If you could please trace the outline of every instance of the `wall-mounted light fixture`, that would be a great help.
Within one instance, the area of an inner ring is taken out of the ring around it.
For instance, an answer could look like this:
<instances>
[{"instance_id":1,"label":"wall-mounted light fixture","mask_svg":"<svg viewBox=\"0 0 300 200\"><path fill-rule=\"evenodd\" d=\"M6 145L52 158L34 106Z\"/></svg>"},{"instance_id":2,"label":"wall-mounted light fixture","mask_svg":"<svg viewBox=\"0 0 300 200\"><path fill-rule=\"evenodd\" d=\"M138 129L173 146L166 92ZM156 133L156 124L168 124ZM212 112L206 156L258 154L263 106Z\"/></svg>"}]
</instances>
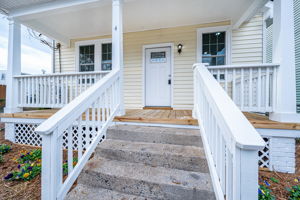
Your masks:
<instances>
[{"instance_id":1,"label":"wall-mounted light fixture","mask_svg":"<svg viewBox=\"0 0 300 200\"><path fill-rule=\"evenodd\" d=\"M177 47L178 53L181 54L183 46L182 44L178 44Z\"/></svg>"}]
</instances>

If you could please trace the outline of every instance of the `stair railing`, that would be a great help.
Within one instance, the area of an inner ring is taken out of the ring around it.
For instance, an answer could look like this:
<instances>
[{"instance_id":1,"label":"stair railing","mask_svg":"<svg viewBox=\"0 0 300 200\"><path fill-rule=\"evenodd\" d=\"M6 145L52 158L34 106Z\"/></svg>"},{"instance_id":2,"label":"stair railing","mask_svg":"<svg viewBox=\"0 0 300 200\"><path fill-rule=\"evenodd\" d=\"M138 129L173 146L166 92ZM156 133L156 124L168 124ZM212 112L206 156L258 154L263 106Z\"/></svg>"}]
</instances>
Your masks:
<instances>
[{"instance_id":1,"label":"stair railing","mask_svg":"<svg viewBox=\"0 0 300 200\"><path fill-rule=\"evenodd\" d=\"M279 65L277 64L263 63L265 64L252 64L234 65L212 66L207 66L208 69L235 103L242 111L251 112L272 112L274 108L276 92L276 87L277 69Z\"/></svg>"},{"instance_id":2,"label":"stair railing","mask_svg":"<svg viewBox=\"0 0 300 200\"><path fill-rule=\"evenodd\" d=\"M198 120L200 130L207 159L214 189L217 199L236 200L251 200L258 199L258 150L264 147L265 143L261 137L226 93L204 64L194 64L194 109L193 114Z\"/></svg>"},{"instance_id":3,"label":"stair railing","mask_svg":"<svg viewBox=\"0 0 300 200\"><path fill-rule=\"evenodd\" d=\"M104 140L106 136L106 131L110 123L118 112L120 105L120 70L113 70L107 75L92 86L40 125L36 130L42 137L42 200L50 200L63 199L74 183L98 144ZM68 148L64 149L62 144L65 140Z\"/></svg>"}]
</instances>

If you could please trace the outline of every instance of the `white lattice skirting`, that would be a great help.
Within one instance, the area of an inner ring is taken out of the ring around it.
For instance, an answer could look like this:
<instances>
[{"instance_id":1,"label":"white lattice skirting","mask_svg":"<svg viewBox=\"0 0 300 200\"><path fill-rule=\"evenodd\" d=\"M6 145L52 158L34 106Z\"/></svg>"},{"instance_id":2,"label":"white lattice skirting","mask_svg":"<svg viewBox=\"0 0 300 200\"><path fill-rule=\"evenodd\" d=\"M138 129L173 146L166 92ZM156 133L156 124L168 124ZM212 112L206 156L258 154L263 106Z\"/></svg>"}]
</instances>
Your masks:
<instances>
[{"instance_id":1,"label":"white lattice skirting","mask_svg":"<svg viewBox=\"0 0 300 200\"><path fill-rule=\"evenodd\" d=\"M295 173L295 138L291 137L284 137L285 133L284 132L286 130L281 130L283 133L282 136L263 136L264 140L266 144L265 148L258 152L259 159L258 163L259 167L266 168L277 171L282 172ZM6 139L19 144L23 144L37 146L41 146L42 142L42 137L34 132L35 128L39 125L36 123L6 123L5 128L5 135ZM82 135L83 147L81 148L85 149L86 145L92 141L94 134L97 130L97 127L82 127L82 133L78 135L78 126L73 126L71 131L73 135L73 144L74 150L78 150L78 136ZM63 135L63 146L67 148L68 138L68 130Z\"/></svg>"},{"instance_id":2,"label":"white lattice skirting","mask_svg":"<svg viewBox=\"0 0 300 200\"><path fill-rule=\"evenodd\" d=\"M36 146L41 146L42 144L42 139L40 135L35 132L35 128L40 124L18 123L6 123L6 138L11 141L18 144L22 144ZM94 136L97 131L97 127L82 127L82 131L78 136L78 126L73 126L71 130L70 131L73 135L73 142L72 140L73 145L72 145L74 150L78 150L78 139L79 135L83 136L82 137L83 149L85 149L87 145L91 142ZM62 146L66 148L68 143L68 131L65 131L62 137L63 137L63 142Z\"/></svg>"}]
</instances>

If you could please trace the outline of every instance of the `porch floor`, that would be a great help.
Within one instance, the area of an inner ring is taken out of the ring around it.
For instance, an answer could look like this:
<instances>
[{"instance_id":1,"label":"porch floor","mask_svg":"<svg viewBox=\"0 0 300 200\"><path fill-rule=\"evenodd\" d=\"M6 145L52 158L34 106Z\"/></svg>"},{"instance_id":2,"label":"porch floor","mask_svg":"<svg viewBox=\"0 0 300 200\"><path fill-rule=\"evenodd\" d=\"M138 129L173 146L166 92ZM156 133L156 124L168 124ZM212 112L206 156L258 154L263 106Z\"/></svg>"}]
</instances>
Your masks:
<instances>
[{"instance_id":1,"label":"porch floor","mask_svg":"<svg viewBox=\"0 0 300 200\"><path fill-rule=\"evenodd\" d=\"M131 109L127 110L124 116L115 117L114 122L124 122L147 123L165 124L186 125L198 125L197 120L192 117L192 110L170 110L138 109ZM258 114L245 112L244 114L246 117L255 128L274 129L299 130L300 130L300 123L287 123L277 122L269 120L267 116L260 115ZM17 118L40 119L46 119L50 117L58 111L58 109L46 109L44 110L33 110L16 113L9 114L5 113L0 114L0 118Z\"/></svg>"}]
</instances>

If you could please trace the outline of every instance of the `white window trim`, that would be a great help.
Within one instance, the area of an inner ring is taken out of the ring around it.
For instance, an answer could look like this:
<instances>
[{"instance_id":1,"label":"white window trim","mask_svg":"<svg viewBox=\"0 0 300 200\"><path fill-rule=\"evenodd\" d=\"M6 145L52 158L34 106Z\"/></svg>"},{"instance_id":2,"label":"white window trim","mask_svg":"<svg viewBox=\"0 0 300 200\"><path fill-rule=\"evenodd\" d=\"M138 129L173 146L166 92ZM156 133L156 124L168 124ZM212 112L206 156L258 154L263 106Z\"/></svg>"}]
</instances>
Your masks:
<instances>
[{"instance_id":1,"label":"white window trim","mask_svg":"<svg viewBox=\"0 0 300 200\"><path fill-rule=\"evenodd\" d=\"M226 61L225 65L227 65L231 64L231 33L232 31L231 26L216 26L218 27L213 27L201 28L197 29L197 61L198 63L202 63L202 34L206 33L221 32L226 32L226 39L225 43L226 53Z\"/></svg>"},{"instance_id":2,"label":"white window trim","mask_svg":"<svg viewBox=\"0 0 300 200\"><path fill-rule=\"evenodd\" d=\"M112 43L112 39L107 38L107 39L88 40L87 40L75 42L75 61L76 71L79 72L80 72L79 63L79 48L80 46L89 45L95 45L95 50L94 48L95 55L94 59L95 59L94 63L95 67L94 66L94 71L102 71L101 67L102 57L102 44L111 43Z\"/></svg>"}]
</instances>

